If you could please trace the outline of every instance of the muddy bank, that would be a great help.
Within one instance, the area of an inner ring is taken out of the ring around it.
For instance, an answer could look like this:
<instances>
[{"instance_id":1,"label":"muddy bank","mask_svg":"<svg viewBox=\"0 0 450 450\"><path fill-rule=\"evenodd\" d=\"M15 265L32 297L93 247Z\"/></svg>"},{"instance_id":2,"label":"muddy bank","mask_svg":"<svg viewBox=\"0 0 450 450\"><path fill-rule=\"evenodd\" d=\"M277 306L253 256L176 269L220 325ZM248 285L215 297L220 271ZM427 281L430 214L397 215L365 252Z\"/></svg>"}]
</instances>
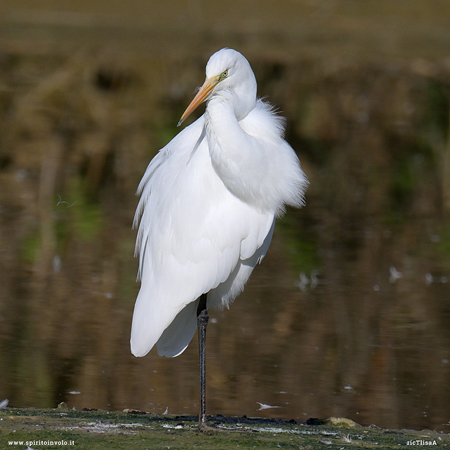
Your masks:
<instances>
[{"instance_id":1,"label":"muddy bank","mask_svg":"<svg viewBox=\"0 0 450 450\"><path fill-rule=\"evenodd\" d=\"M191 416L155 415L137 412L77 411L65 409L7 409L0 411L0 438L3 448L38 448L65 449L73 447L95 449L121 449L125 448L142 449L168 448L175 449L198 448L216 449L243 448L254 448L269 449L274 448L297 449L344 448L375 448L392 449L428 446L432 448L449 448L450 439L447 434L426 430L422 431L381 429L375 426L363 427L348 419L334 418L323 420L311 419L304 423L271 419L220 416L210 417L210 423L218 429L200 433L196 427L196 417Z\"/></svg>"}]
</instances>

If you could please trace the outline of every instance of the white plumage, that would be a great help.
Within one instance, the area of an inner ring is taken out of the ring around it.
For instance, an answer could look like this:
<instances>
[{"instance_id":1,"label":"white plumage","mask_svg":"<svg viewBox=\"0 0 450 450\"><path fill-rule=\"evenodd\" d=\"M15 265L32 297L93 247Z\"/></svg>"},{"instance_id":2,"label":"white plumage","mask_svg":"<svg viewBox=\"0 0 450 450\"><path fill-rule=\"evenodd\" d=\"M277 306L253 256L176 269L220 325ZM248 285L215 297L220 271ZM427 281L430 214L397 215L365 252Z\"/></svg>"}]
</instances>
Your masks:
<instances>
[{"instance_id":1,"label":"white plumage","mask_svg":"<svg viewBox=\"0 0 450 450\"><path fill-rule=\"evenodd\" d=\"M149 165L138 189L141 196L135 216L135 226L139 226L135 251L139 254L139 272L141 286L134 309L131 337L131 351L136 356L145 356L156 343L159 355L173 357L183 352L193 337L197 326L197 309L199 297L207 292L207 307L221 308L229 305L242 290L254 267L266 255L272 236L275 218L284 211L284 204L301 207L307 182L294 151L283 138L283 120L275 115L268 104L256 99L256 81L248 61L239 53L230 49L222 49L211 57L206 68L206 82L182 118L182 121L205 98L207 102L206 113L181 132L155 156Z\"/></svg>"}]
</instances>

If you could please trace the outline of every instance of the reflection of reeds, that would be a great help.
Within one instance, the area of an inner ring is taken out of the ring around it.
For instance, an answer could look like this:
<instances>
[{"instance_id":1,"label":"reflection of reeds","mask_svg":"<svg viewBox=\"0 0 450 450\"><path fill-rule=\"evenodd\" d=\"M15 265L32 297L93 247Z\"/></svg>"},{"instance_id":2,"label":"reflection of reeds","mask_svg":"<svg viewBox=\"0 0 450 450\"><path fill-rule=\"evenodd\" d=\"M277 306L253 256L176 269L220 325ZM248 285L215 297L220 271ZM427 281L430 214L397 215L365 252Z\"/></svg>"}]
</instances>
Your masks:
<instances>
[{"instance_id":1,"label":"reflection of reeds","mask_svg":"<svg viewBox=\"0 0 450 450\"><path fill-rule=\"evenodd\" d=\"M444 207L447 214L450 214L450 111L449 114L449 125L447 133L447 140L446 147L444 151L443 160L443 177L442 175L443 183L443 193Z\"/></svg>"},{"instance_id":2,"label":"reflection of reeds","mask_svg":"<svg viewBox=\"0 0 450 450\"><path fill-rule=\"evenodd\" d=\"M436 415L426 420L415 415L416 422L431 427L448 414L449 394L441 361L449 358L445 283L425 283L425 273L444 276L449 269L439 256L448 251L441 220L443 210L449 207L449 100L445 65L425 74L407 67L376 64L323 66L312 62L275 62L254 58L260 91L281 107L288 118L287 137L299 153L311 182L305 210L293 212L277 228L272 249L241 298L227 312L217 313L218 323L211 327L210 378L212 411L253 413L257 401L277 405L281 397L263 387L277 383L277 390L288 392L290 406L276 412L297 417L306 412L316 416L360 412L360 419L390 426L406 426L416 404L408 392L431 379L438 380L425 388ZM120 54L80 52L69 58L50 56L33 57L13 55L4 63L2 112L4 119L0 136L1 217L0 232L3 269L0 313L8 322L0 338L8 353L0 358L1 386L16 404L54 405L74 389L83 392L69 401L78 407L133 408L150 409L149 402L162 402L161 411L179 412L196 402L196 356L194 347L181 358L169 361L151 356L142 360L131 359L128 347L130 318L137 288L131 224L136 201L134 190L152 154L175 133L174 124L203 73L190 73L179 60L134 58ZM318 270L323 284L300 291L294 285L300 271ZM389 267L396 266L403 277L389 282Z\"/></svg>"}]
</instances>

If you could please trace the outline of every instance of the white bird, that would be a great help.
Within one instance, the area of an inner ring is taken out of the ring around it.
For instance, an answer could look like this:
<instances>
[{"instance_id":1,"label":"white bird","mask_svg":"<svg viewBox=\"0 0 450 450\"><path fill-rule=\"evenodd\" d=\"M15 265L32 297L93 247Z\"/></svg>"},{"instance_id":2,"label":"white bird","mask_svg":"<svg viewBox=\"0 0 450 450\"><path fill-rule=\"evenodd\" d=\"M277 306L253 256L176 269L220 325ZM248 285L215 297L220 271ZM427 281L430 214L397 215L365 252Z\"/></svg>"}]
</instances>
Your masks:
<instances>
[{"instance_id":1,"label":"white bird","mask_svg":"<svg viewBox=\"0 0 450 450\"><path fill-rule=\"evenodd\" d=\"M134 309L131 334L131 352L142 358L156 344L159 355L173 357L180 355L191 341L197 327L199 331L200 379L201 403L199 421L200 428L206 428L205 397L205 339L209 308L223 308L228 306L242 290L256 264L266 255L273 234L275 218L283 213L286 204L299 208L304 202L304 192L308 183L295 152L283 138L284 120L274 113L271 106L256 97L257 84L251 66L243 55L233 49L222 49L211 56L206 68L206 80L179 121L179 126L203 100L207 102L206 111L199 119L182 131L152 159L138 188L140 197L133 226L138 226L136 252L139 256L139 274L141 285Z\"/></svg>"}]
</instances>

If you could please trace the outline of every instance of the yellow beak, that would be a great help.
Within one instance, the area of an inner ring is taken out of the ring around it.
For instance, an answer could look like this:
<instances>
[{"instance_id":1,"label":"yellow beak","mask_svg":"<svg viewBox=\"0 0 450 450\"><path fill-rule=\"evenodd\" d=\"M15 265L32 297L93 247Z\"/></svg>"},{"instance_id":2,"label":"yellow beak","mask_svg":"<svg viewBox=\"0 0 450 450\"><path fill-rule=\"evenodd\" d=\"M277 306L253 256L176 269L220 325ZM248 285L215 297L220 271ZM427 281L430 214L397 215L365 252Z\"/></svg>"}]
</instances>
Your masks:
<instances>
[{"instance_id":1,"label":"yellow beak","mask_svg":"<svg viewBox=\"0 0 450 450\"><path fill-rule=\"evenodd\" d=\"M207 99L208 96L220 80L218 76L207 79L185 111L176 126L180 126L185 119L203 102Z\"/></svg>"}]
</instances>

